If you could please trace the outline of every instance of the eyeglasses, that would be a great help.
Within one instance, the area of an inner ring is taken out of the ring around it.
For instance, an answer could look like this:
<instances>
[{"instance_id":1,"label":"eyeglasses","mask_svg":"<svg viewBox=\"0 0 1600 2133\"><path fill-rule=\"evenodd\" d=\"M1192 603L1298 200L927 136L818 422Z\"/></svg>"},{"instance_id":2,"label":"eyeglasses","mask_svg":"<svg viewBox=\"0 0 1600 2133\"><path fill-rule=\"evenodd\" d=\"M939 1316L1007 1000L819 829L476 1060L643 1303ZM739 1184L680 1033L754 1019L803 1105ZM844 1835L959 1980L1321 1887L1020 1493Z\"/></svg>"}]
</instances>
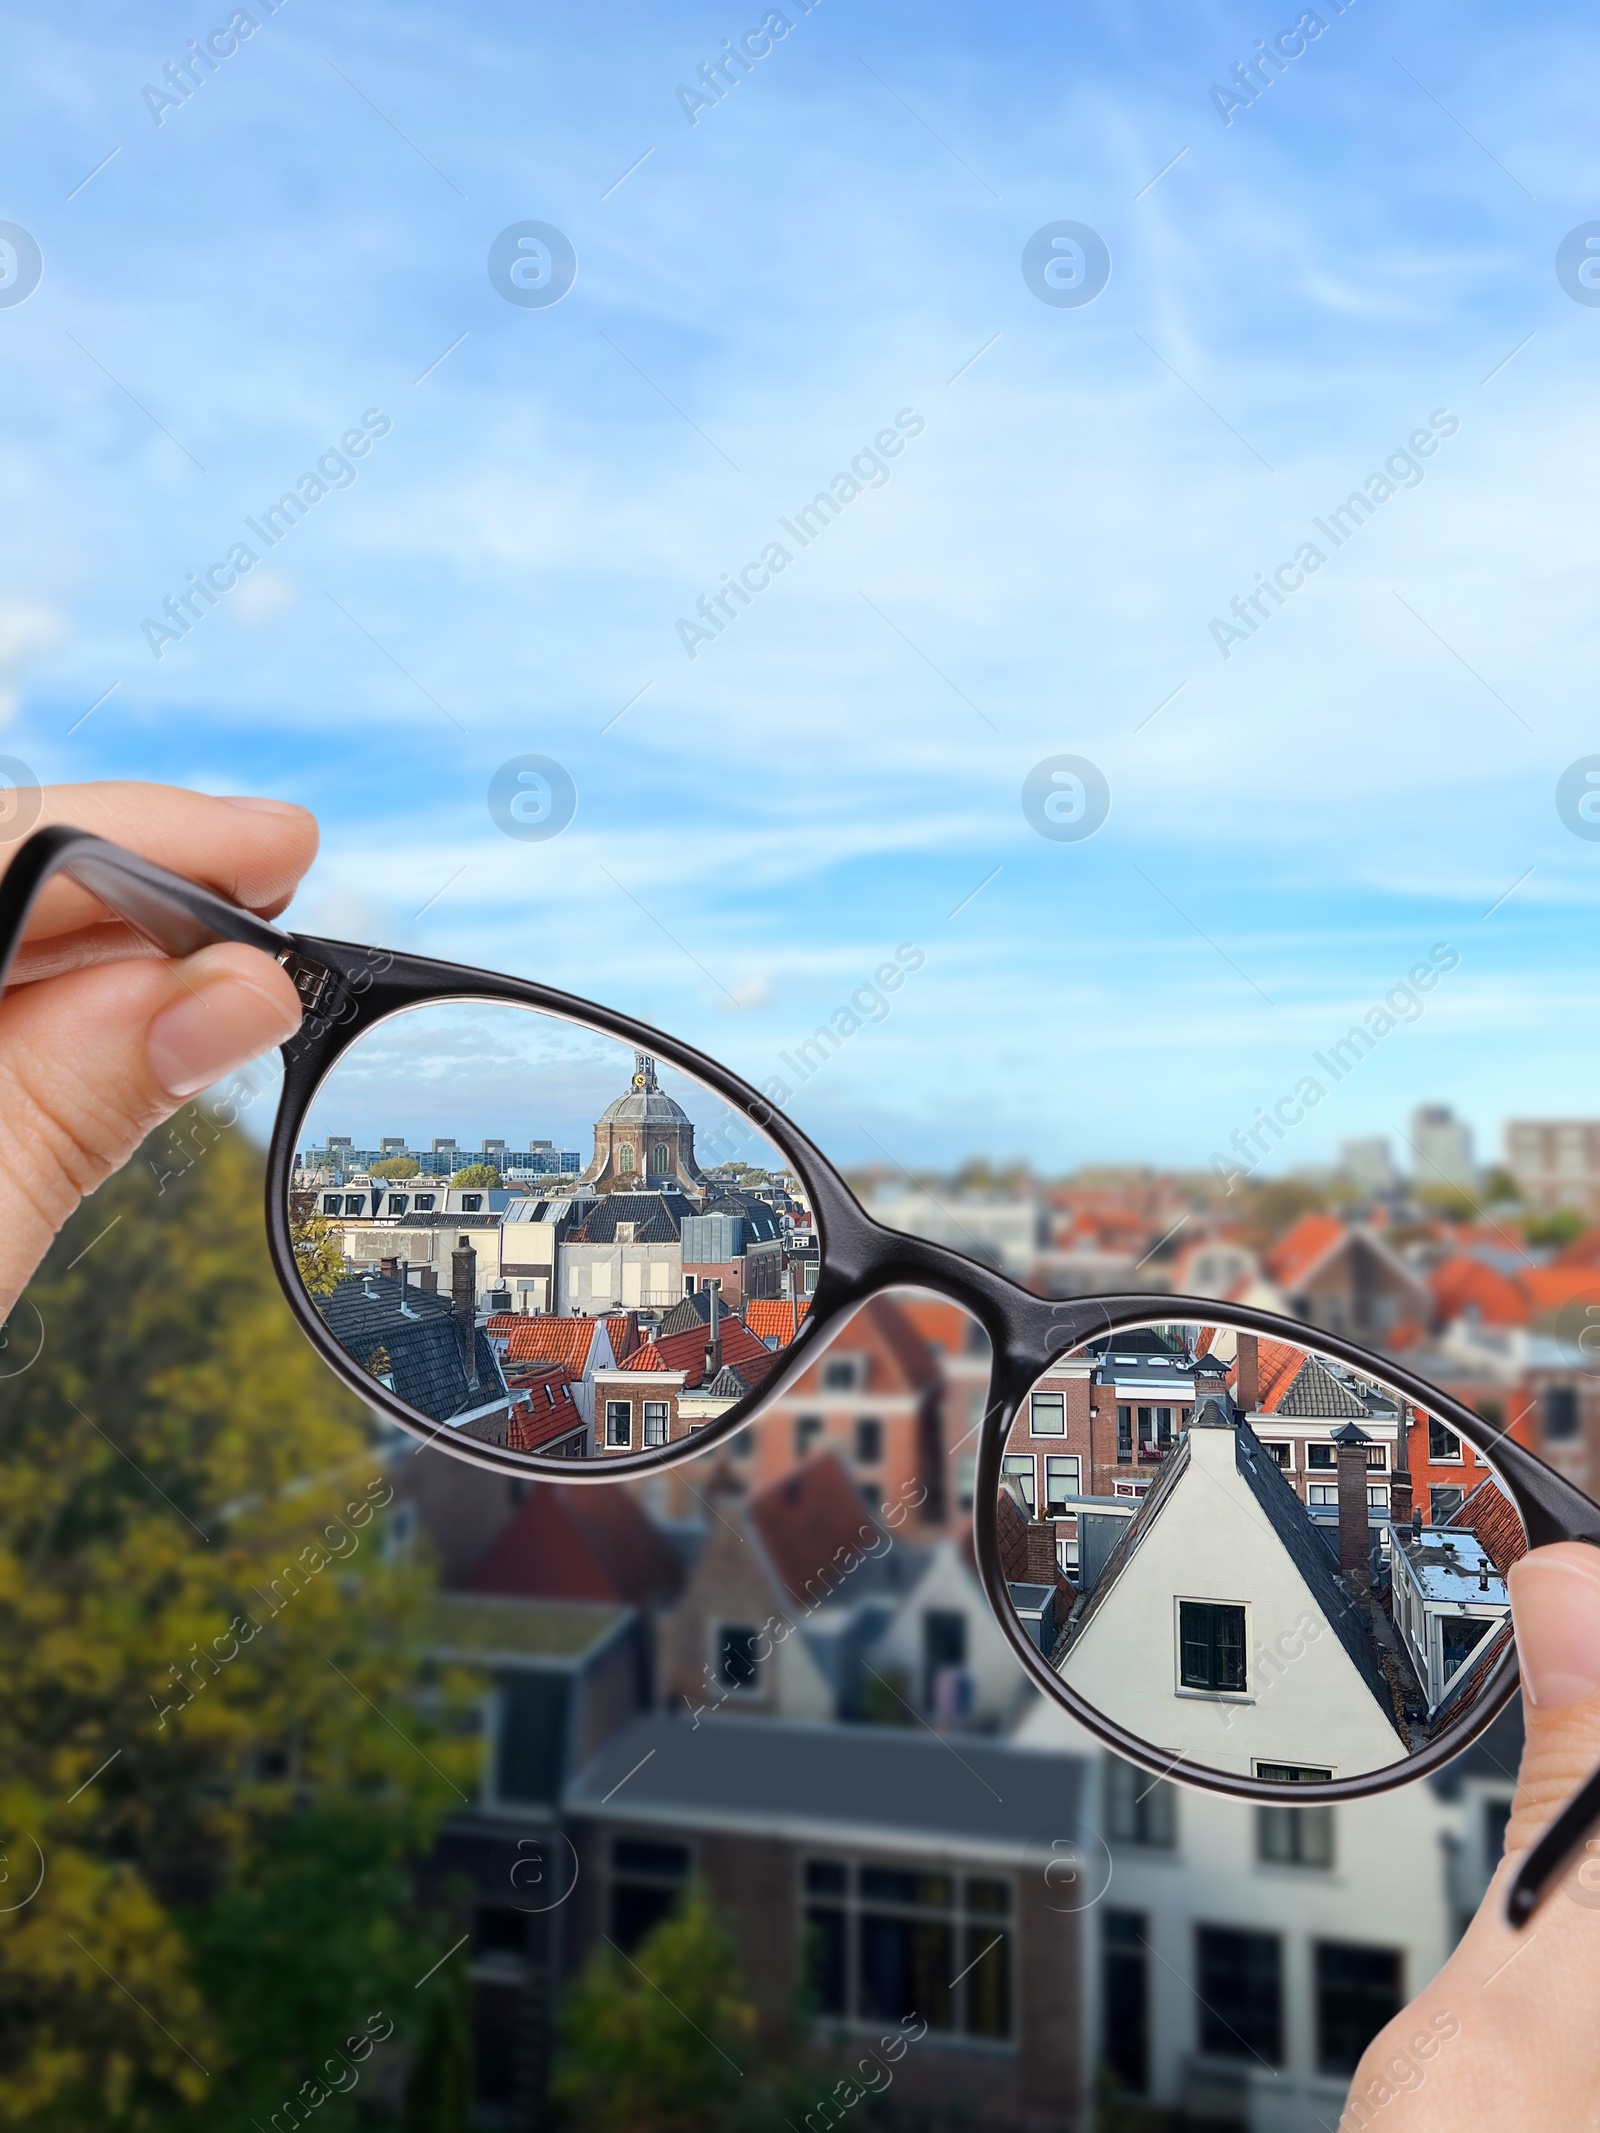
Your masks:
<instances>
[{"instance_id":1,"label":"eyeglasses","mask_svg":"<svg viewBox=\"0 0 1600 2133\"><path fill-rule=\"evenodd\" d=\"M861 1306L891 1290L931 1290L980 1322L992 1350L973 1484L977 1568L996 1619L1030 1680L1092 1735L1144 1770L1243 1798L1308 1805L1376 1793L1440 1767L1486 1728L1518 1682L1506 1574L1530 1545L1600 1538L1600 1507L1450 1393L1342 1338L1237 1301L1145 1294L1039 1298L973 1257L872 1221L821 1151L760 1093L708 1057L619 1013L514 977L281 930L100 838L55 827L29 837L0 881L0 984L45 882L65 871L159 949L179 957L219 941L242 942L277 959L297 986L305 1019L283 1051L283 1085L267 1158L266 1225L288 1307L331 1370L381 1416L424 1444L501 1473L579 1484L647 1476L726 1446L802 1378L859 1421L859 1361L823 1353ZM1533 1847L1511 1886L1508 1915L1519 1925L1600 1816L1598 1772ZM1367 1289L1403 1291L1407 1270L1368 1239Z\"/></svg>"}]
</instances>

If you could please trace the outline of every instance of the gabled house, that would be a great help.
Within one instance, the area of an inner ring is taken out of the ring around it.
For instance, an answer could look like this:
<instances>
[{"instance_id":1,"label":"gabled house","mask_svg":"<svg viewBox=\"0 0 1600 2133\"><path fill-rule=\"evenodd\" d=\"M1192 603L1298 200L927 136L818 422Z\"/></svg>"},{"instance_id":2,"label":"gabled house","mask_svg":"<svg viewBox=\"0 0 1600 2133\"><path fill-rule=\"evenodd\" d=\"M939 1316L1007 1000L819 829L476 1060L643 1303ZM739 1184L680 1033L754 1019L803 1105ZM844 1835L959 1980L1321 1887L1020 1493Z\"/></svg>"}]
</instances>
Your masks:
<instances>
[{"instance_id":1,"label":"gabled house","mask_svg":"<svg viewBox=\"0 0 1600 2133\"><path fill-rule=\"evenodd\" d=\"M1266 1253L1262 1270L1286 1298L1289 1315L1344 1337L1382 1346L1403 1329L1422 1329L1430 1323L1433 1299L1427 1285L1370 1226L1352 1225L1331 1214L1309 1213L1301 1217Z\"/></svg>"},{"instance_id":2,"label":"gabled house","mask_svg":"<svg viewBox=\"0 0 1600 2133\"><path fill-rule=\"evenodd\" d=\"M867 1511L839 1459L823 1453L754 1495L744 1496L728 1468L711 1485L704 1539L681 1602L661 1623L662 1700L681 1709L742 1711L752 1715L823 1719L858 1715L871 1693L862 1655L887 1627L922 1562L922 1552L877 1523Z\"/></svg>"},{"instance_id":3,"label":"gabled house","mask_svg":"<svg viewBox=\"0 0 1600 2133\"><path fill-rule=\"evenodd\" d=\"M934 1542L916 1578L863 1656L873 1672L928 1723L1005 1733L1032 1693L971 1566L968 1544L946 1536Z\"/></svg>"},{"instance_id":4,"label":"gabled house","mask_svg":"<svg viewBox=\"0 0 1600 2133\"><path fill-rule=\"evenodd\" d=\"M484 1331L507 1372L521 1365L559 1365L565 1372L577 1410L592 1427L595 1416L595 1372L611 1368L615 1360L614 1328L628 1324L626 1319L594 1318L542 1315L525 1316L508 1312L490 1315Z\"/></svg>"},{"instance_id":5,"label":"gabled house","mask_svg":"<svg viewBox=\"0 0 1600 2133\"><path fill-rule=\"evenodd\" d=\"M1196 1414L1092 1586L1081 1596L1051 1659L1073 1688L1152 1746L1220 1769L1264 1776L1349 1776L1388 1766L1411 1751L1400 1729L1404 1709L1383 1662L1388 1654L1369 1612L1338 1574L1337 1560L1283 1474L1229 1401L1211 1400Z\"/></svg>"},{"instance_id":6,"label":"gabled house","mask_svg":"<svg viewBox=\"0 0 1600 2133\"><path fill-rule=\"evenodd\" d=\"M625 1488L573 1488L537 1480L527 1484L522 1501L466 1581L466 1589L478 1595L632 1607L646 1613L672 1604L681 1595L686 1577L683 1559Z\"/></svg>"}]
</instances>

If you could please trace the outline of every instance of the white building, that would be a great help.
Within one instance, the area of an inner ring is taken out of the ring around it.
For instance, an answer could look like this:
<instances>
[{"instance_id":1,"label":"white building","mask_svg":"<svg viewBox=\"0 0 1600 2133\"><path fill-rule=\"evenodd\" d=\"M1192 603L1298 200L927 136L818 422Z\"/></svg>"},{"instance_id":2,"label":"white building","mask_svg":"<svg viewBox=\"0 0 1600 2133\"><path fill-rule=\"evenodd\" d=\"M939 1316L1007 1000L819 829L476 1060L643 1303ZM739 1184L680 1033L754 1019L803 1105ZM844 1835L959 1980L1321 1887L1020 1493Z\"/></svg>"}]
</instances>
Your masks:
<instances>
[{"instance_id":1,"label":"white building","mask_svg":"<svg viewBox=\"0 0 1600 2133\"><path fill-rule=\"evenodd\" d=\"M1420 1105L1413 1111L1410 1136L1414 1162L1412 1184L1421 1192L1443 1189L1471 1191L1476 1180L1470 1129L1446 1104Z\"/></svg>"},{"instance_id":2,"label":"white building","mask_svg":"<svg viewBox=\"0 0 1600 2133\"><path fill-rule=\"evenodd\" d=\"M959 1543L945 1538L933 1546L919 1576L867 1653L867 1662L881 1674L905 1682L909 1700L927 1719L1006 1730L1032 1693Z\"/></svg>"},{"instance_id":3,"label":"white building","mask_svg":"<svg viewBox=\"0 0 1600 2133\"><path fill-rule=\"evenodd\" d=\"M1263 1808L1154 1779L1104 1754L1060 1707L1040 1699L1012 1737L1018 1747L1089 1755L1100 1766L1094 1830L1082 1856L1046 1873L1053 1901L1083 1908L1090 1931L1085 1968L1086 2058L1142 2103L1247 2125L1253 2133L1328 2133L1337 2123L1356 2058L1368 2035L1433 1977L1449 1953L1498 1858L1518 1749L1500 1725L1440 1777L1376 1797L1324 1808Z\"/></svg>"},{"instance_id":4,"label":"white building","mask_svg":"<svg viewBox=\"0 0 1600 2133\"><path fill-rule=\"evenodd\" d=\"M983 1194L932 1193L919 1186L896 1184L878 1184L863 1200L869 1216L883 1225L929 1239L969 1257L987 1261L1016 1279L1030 1273L1046 1240L1046 1222L1041 1204L1031 1191Z\"/></svg>"},{"instance_id":5,"label":"white building","mask_svg":"<svg viewBox=\"0 0 1600 2133\"><path fill-rule=\"evenodd\" d=\"M1073 1689L1154 1748L1219 1769L1260 1776L1345 1777L1385 1767L1408 1754L1364 1617L1337 1578L1333 1557L1293 1490L1252 1433L1216 1401L1198 1409L1095 1584L1076 1609L1059 1671Z\"/></svg>"},{"instance_id":6,"label":"white building","mask_svg":"<svg viewBox=\"0 0 1600 2133\"><path fill-rule=\"evenodd\" d=\"M1507 1584L1476 1535L1463 1527L1431 1527L1418 1532L1395 1525L1391 1545L1394 1620L1426 1695L1430 1722L1447 1700L1465 1692L1502 1643L1493 1634L1510 1620Z\"/></svg>"}]
</instances>

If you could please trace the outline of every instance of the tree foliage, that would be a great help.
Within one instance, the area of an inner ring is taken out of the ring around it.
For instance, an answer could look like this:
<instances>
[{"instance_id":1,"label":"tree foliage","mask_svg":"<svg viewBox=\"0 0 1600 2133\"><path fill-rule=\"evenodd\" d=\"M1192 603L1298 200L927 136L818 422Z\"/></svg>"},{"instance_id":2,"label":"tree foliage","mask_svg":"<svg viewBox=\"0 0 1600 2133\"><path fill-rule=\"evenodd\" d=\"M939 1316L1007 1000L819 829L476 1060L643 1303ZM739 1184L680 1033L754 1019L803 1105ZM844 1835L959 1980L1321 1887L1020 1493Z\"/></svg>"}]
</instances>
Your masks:
<instances>
[{"instance_id":1,"label":"tree foliage","mask_svg":"<svg viewBox=\"0 0 1600 2133\"><path fill-rule=\"evenodd\" d=\"M697 1894L654 1930L631 1959L603 1946L568 1992L561 2014L561 2046L553 2082L553 2095L582 2133L718 2133L741 2100L758 2014L742 1993L741 1963L736 1945Z\"/></svg>"},{"instance_id":2,"label":"tree foliage","mask_svg":"<svg viewBox=\"0 0 1600 2133\"><path fill-rule=\"evenodd\" d=\"M416 1159L408 1156L397 1156L379 1159L370 1165L369 1176L385 1180L409 1179L420 1175L420 1165Z\"/></svg>"},{"instance_id":3,"label":"tree foliage","mask_svg":"<svg viewBox=\"0 0 1600 2133\"><path fill-rule=\"evenodd\" d=\"M175 1185L137 1161L78 1212L12 1318L5 1359L43 1350L5 1384L0 1459L0 1884L0 1947L0 2127L239 2129L270 2116L374 2010L414 2019L413 1982L448 1944L441 1924L412 1914L407 1864L470 1785L470 1750L414 1705L424 1575L382 1555L383 1506L391 1494L363 1409L339 1388L289 1320L265 1251L260 1160L237 1134L215 1140ZM318 2110L319 2133L351 2124L354 2099Z\"/></svg>"},{"instance_id":4,"label":"tree foliage","mask_svg":"<svg viewBox=\"0 0 1600 2133\"><path fill-rule=\"evenodd\" d=\"M337 1237L322 1214L314 1214L290 1224L291 1243L301 1280L312 1296L328 1296L350 1270Z\"/></svg>"},{"instance_id":5,"label":"tree foliage","mask_svg":"<svg viewBox=\"0 0 1600 2133\"><path fill-rule=\"evenodd\" d=\"M501 1184L500 1173L494 1165L486 1162L477 1162L465 1166L452 1174L451 1185L457 1187L497 1187Z\"/></svg>"}]
</instances>

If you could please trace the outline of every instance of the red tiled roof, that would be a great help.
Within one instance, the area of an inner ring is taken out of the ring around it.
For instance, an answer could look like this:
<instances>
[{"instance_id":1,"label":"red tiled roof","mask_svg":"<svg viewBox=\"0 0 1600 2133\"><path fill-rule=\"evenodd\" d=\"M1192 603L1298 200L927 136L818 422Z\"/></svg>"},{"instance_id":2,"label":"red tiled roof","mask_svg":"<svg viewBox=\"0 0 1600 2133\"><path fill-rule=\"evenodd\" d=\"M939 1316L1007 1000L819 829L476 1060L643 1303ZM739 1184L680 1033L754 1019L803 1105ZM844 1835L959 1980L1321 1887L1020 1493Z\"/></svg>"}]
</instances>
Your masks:
<instances>
[{"instance_id":1,"label":"red tiled roof","mask_svg":"<svg viewBox=\"0 0 1600 2133\"><path fill-rule=\"evenodd\" d=\"M746 1512L784 1589L797 1605L814 1604L835 1587L855 1559L869 1549L883 1553L882 1530L867 1510L842 1461L829 1450L806 1459L797 1468L751 1497Z\"/></svg>"},{"instance_id":2,"label":"red tiled roof","mask_svg":"<svg viewBox=\"0 0 1600 2133\"><path fill-rule=\"evenodd\" d=\"M1265 1271L1278 1286L1288 1288L1305 1275L1349 1235L1344 1223L1334 1216L1322 1213L1306 1213L1267 1252L1264 1262Z\"/></svg>"},{"instance_id":3,"label":"red tiled roof","mask_svg":"<svg viewBox=\"0 0 1600 2133\"><path fill-rule=\"evenodd\" d=\"M1489 1476L1475 1488L1447 1524L1471 1530L1502 1577L1527 1550L1527 1537L1520 1517L1494 1477Z\"/></svg>"},{"instance_id":4,"label":"red tiled roof","mask_svg":"<svg viewBox=\"0 0 1600 2133\"><path fill-rule=\"evenodd\" d=\"M617 1365L618 1369L632 1372L653 1373L670 1372L682 1367L669 1362L658 1345L653 1341L645 1341Z\"/></svg>"},{"instance_id":5,"label":"red tiled roof","mask_svg":"<svg viewBox=\"0 0 1600 2133\"><path fill-rule=\"evenodd\" d=\"M488 1322L491 1338L507 1338L506 1363L545 1361L561 1364L574 1379L583 1377L587 1370L599 1320L551 1316L524 1317L498 1314Z\"/></svg>"},{"instance_id":6,"label":"red tiled roof","mask_svg":"<svg viewBox=\"0 0 1600 2133\"><path fill-rule=\"evenodd\" d=\"M743 1319L750 1332L764 1341L774 1339L785 1345L793 1341L809 1307L809 1299L754 1298L746 1300L743 1310Z\"/></svg>"},{"instance_id":7,"label":"red tiled roof","mask_svg":"<svg viewBox=\"0 0 1600 2133\"><path fill-rule=\"evenodd\" d=\"M535 1480L510 1523L503 1528L467 1585L472 1592L565 1601L586 1601L639 1606L676 1597L683 1582L683 1559L653 1524L628 1489L619 1486L579 1489Z\"/></svg>"},{"instance_id":8,"label":"red tiled roof","mask_svg":"<svg viewBox=\"0 0 1600 2133\"><path fill-rule=\"evenodd\" d=\"M1536 1316L1554 1313L1567 1303L1577 1300L1600 1302L1600 1274L1593 1267L1552 1265L1545 1267L1531 1267L1517 1275L1517 1284L1528 1297Z\"/></svg>"},{"instance_id":9,"label":"red tiled roof","mask_svg":"<svg viewBox=\"0 0 1600 2133\"><path fill-rule=\"evenodd\" d=\"M1428 1277L1440 1319L1447 1323L1470 1313L1487 1326L1526 1326L1532 1314L1529 1297L1524 1285L1474 1257L1462 1253L1442 1261Z\"/></svg>"},{"instance_id":10,"label":"red tiled roof","mask_svg":"<svg viewBox=\"0 0 1600 2133\"><path fill-rule=\"evenodd\" d=\"M1257 1341L1258 1371L1258 1399L1256 1411L1275 1413L1297 1377L1306 1360L1305 1352L1297 1346L1258 1336ZM1228 1374L1229 1387L1237 1391L1237 1357Z\"/></svg>"}]
</instances>

